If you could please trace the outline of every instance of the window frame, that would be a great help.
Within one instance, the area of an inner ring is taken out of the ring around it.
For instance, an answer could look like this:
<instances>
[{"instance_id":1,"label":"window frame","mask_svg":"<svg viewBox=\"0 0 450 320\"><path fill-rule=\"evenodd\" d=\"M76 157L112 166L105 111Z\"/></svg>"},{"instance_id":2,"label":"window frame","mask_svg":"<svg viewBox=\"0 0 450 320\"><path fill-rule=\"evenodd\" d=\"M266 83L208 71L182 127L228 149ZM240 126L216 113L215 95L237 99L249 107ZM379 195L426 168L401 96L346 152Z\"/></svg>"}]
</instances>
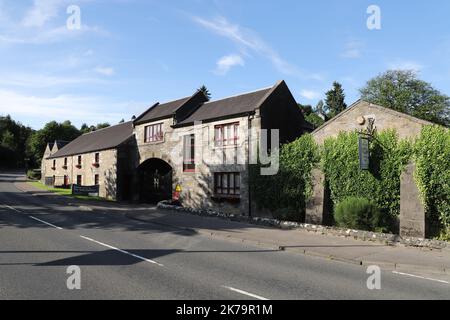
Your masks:
<instances>
[{"instance_id":1,"label":"window frame","mask_svg":"<svg viewBox=\"0 0 450 320\"><path fill-rule=\"evenodd\" d=\"M94 164L99 164L100 162L100 154L101 153L97 152L94 154Z\"/></svg>"},{"instance_id":2,"label":"window frame","mask_svg":"<svg viewBox=\"0 0 450 320\"><path fill-rule=\"evenodd\" d=\"M239 139L239 130L240 122L230 122L232 123L227 123L216 125L214 127L214 143L215 147L220 147L237 146ZM231 132L232 136L228 136Z\"/></svg>"},{"instance_id":3,"label":"window frame","mask_svg":"<svg viewBox=\"0 0 450 320\"><path fill-rule=\"evenodd\" d=\"M196 170L195 155L195 134L189 134L183 136L183 172L195 172ZM187 152L186 148L189 147L190 149L189 151L191 159L185 159ZM189 140L189 145L187 145L187 140Z\"/></svg>"},{"instance_id":4,"label":"window frame","mask_svg":"<svg viewBox=\"0 0 450 320\"><path fill-rule=\"evenodd\" d=\"M225 198L240 199L241 195L241 172L215 172L214 175L214 182L213 180L214 186L214 197L221 198Z\"/></svg>"},{"instance_id":5,"label":"window frame","mask_svg":"<svg viewBox=\"0 0 450 320\"><path fill-rule=\"evenodd\" d=\"M76 180L78 186L82 186L83 180L83 175L77 175ZM80 182L80 183L77 182L81 181Z\"/></svg>"},{"instance_id":6,"label":"window frame","mask_svg":"<svg viewBox=\"0 0 450 320\"><path fill-rule=\"evenodd\" d=\"M100 185L99 174L94 174L94 184L95 186L99 186Z\"/></svg>"},{"instance_id":7,"label":"window frame","mask_svg":"<svg viewBox=\"0 0 450 320\"><path fill-rule=\"evenodd\" d=\"M161 122L162 123L158 123L144 126L144 143L152 143L161 142L164 140L163 123ZM157 129L155 132L155 128L159 128L159 132Z\"/></svg>"}]
</instances>

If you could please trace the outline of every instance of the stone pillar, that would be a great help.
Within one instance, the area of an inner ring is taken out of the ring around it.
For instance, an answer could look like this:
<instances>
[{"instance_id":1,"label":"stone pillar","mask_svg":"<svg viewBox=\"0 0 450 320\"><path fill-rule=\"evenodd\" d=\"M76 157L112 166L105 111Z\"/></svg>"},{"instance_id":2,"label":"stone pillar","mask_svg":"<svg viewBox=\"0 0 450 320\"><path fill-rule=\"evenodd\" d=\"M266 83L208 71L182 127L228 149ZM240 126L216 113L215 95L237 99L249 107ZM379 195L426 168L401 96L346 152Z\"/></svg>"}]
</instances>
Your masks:
<instances>
[{"instance_id":1,"label":"stone pillar","mask_svg":"<svg viewBox=\"0 0 450 320\"><path fill-rule=\"evenodd\" d=\"M305 223L311 224L322 225L328 223L327 197L327 194L325 186L325 178L324 174L321 170L317 169L313 169L311 174L312 174L313 193L311 198L307 201L306 206L306 210Z\"/></svg>"},{"instance_id":2,"label":"stone pillar","mask_svg":"<svg viewBox=\"0 0 450 320\"><path fill-rule=\"evenodd\" d=\"M425 212L424 207L420 198L420 194L414 178L414 174L416 167L414 163L410 163L402 174L401 177L400 202L400 236L405 237L412 237L425 238L426 234Z\"/></svg>"}]
</instances>

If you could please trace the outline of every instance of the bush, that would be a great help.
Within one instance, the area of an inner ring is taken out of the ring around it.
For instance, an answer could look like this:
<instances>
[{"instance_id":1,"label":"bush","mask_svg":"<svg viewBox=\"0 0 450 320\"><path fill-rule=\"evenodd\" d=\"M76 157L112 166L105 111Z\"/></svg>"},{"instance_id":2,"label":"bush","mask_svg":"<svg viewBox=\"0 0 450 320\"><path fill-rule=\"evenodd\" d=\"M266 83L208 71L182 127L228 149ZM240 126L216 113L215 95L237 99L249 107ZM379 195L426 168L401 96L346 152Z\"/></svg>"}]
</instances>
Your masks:
<instances>
[{"instance_id":1,"label":"bush","mask_svg":"<svg viewBox=\"0 0 450 320\"><path fill-rule=\"evenodd\" d=\"M304 220L305 206L306 199L312 195L311 170L320 160L319 148L315 143L310 134L306 134L293 142L282 146L280 152L279 173L272 176L264 176L260 174L260 165L252 165L250 168L250 176L252 197L260 208L267 209L271 211L277 218L301 222Z\"/></svg>"},{"instance_id":2,"label":"bush","mask_svg":"<svg viewBox=\"0 0 450 320\"><path fill-rule=\"evenodd\" d=\"M440 234L440 238L446 240L450 239L450 130L440 126L427 126L423 128L420 136L416 142L414 150L417 169L415 175L416 182L421 193L426 212L427 220L431 227L430 231L431 235L435 236Z\"/></svg>"},{"instance_id":3,"label":"bush","mask_svg":"<svg viewBox=\"0 0 450 320\"><path fill-rule=\"evenodd\" d=\"M41 178L41 174L40 170L28 170L27 173L27 178L31 180L40 180Z\"/></svg>"},{"instance_id":4,"label":"bush","mask_svg":"<svg viewBox=\"0 0 450 320\"><path fill-rule=\"evenodd\" d=\"M378 227L381 225L381 213L377 206L366 198L358 197L348 197L337 205L334 214L334 218L338 226L341 227L370 231L379 231Z\"/></svg>"}]
</instances>

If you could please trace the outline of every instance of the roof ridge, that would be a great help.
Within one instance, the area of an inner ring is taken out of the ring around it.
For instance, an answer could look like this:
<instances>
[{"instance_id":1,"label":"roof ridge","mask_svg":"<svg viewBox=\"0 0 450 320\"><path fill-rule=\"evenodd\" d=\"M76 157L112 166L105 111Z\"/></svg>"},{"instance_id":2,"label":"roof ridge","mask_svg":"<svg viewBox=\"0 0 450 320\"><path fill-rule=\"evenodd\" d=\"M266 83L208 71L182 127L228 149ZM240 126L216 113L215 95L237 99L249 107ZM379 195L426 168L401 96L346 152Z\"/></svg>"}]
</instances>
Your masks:
<instances>
[{"instance_id":1,"label":"roof ridge","mask_svg":"<svg viewBox=\"0 0 450 320\"><path fill-rule=\"evenodd\" d=\"M113 125L108 126L108 127L97 129L93 131L87 132L83 134L82 135L82 136L99 132L103 130L110 129L118 126L123 125L134 122L131 120L129 121L128 121L121 123ZM65 141L68 142L72 142L70 141Z\"/></svg>"},{"instance_id":2,"label":"roof ridge","mask_svg":"<svg viewBox=\"0 0 450 320\"><path fill-rule=\"evenodd\" d=\"M230 96L229 96L215 100L212 100L204 103L204 105L208 104L225 100L250 94L266 90L272 89L274 87L272 86L268 87L267 87L251 91L238 94Z\"/></svg>"}]
</instances>

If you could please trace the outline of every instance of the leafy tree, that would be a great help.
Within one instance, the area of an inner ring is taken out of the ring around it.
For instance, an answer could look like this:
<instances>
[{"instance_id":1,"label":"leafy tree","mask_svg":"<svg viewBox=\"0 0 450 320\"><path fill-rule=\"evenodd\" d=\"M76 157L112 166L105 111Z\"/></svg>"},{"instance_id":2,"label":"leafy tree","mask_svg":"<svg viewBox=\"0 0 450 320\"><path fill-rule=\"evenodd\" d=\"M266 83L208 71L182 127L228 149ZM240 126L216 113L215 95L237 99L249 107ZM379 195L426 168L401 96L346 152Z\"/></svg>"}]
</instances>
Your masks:
<instances>
[{"instance_id":1,"label":"leafy tree","mask_svg":"<svg viewBox=\"0 0 450 320\"><path fill-rule=\"evenodd\" d=\"M196 91L199 92L203 92L203 93L206 97L208 101L211 99L211 94L210 92L205 85L203 85Z\"/></svg>"},{"instance_id":2,"label":"leafy tree","mask_svg":"<svg viewBox=\"0 0 450 320\"><path fill-rule=\"evenodd\" d=\"M36 131L31 137L29 143L29 150L31 154L36 159L37 164L41 159L46 147L47 143L57 140L72 141L82 134L76 127L72 125L70 121L66 121L62 123L59 123L55 121L51 121L45 125L43 129Z\"/></svg>"},{"instance_id":3,"label":"leafy tree","mask_svg":"<svg viewBox=\"0 0 450 320\"><path fill-rule=\"evenodd\" d=\"M302 112L304 116L305 120L314 125L316 128L320 126L324 123L324 120L318 115L317 110L318 109L312 109L314 108L310 105L303 105L299 103L298 105Z\"/></svg>"},{"instance_id":4,"label":"leafy tree","mask_svg":"<svg viewBox=\"0 0 450 320\"><path fill-rule=\"evenodd\" d=\"M316 114L320 117L325 121L329 120L328 119L325 110L325 106L323 100L320 100L317 104L315 110Z\"/></svg>"},{"instance_id":5,"label":"leafy tree","mask_svg":"<svg viewBox=\"0 0 450 320\"><path fill-rule=\"evenodd\" d=\"M326 93L325 108L327 112L327 117L331 119L332 118L337 115L341 112L345 110L347 106L345 102L345 96L344 91L341 84L335 81L333 84L333 88Z\"/></svg>"},{"instance_id":6,"label":"leafy tree","mask_svg":"<svg viewBox=\"0 0 450 320\"><path fill-rule=\"evenodd\" d=\"M450 122L450 98L433 88L431 84L417 78L417 74L411 70L390 70L368 81L365 87L359 90L363 100L402 112L422 119L449 126Z\"/></svg>"},{"instance_id":7,"label":"leafy tree","mask_svg":"<svg viewBox=\"0 0 450 320\"><path fill-rule=\"evenodd\" d=\"M0 117L0 167L12 167L19 168L25 166L26 150L27 141L32 132L31 128L25 126L20 123L15 121L14 122L9 115L5 117Z\"/></svg>"}]
</instances>

